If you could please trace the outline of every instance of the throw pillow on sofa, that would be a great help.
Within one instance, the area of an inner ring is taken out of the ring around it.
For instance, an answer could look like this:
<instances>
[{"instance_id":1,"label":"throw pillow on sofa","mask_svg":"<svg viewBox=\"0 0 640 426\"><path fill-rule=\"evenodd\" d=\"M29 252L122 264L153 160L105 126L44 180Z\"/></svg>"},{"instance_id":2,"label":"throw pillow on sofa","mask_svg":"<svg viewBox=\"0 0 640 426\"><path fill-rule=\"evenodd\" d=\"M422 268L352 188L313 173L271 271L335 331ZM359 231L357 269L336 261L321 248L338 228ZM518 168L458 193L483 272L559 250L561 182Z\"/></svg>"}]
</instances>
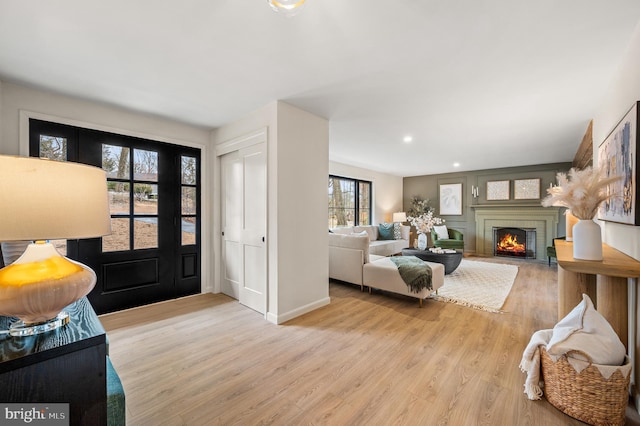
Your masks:
<instances>
[{"instance_id":1,"label":"throw pillow on sofa","mask_svg":"<svg viewBox=\"0 0 640 426\"><path fill-rule=\"evenodd\" d=\"M394 225L393 230L393 235L395 240L403 239L402 238L401 231L401 223L397 222L394 222L393 225Z\"/></svg>"},{"instance_id":2,"label":"throw pillow on sofa","mask_svg":"<svg viewBox=\"0 0 640 426\"><path fill-rule=\"evenodd\" d=\"M433 228L438 237L438 239L449 239L449 236L448 231L446 225L437 225L439 226L434 226Z\"/></svg>"},{"instance_id":3,"label":"throw pillow on sofa","mask_svg":"<svg viewBox=\"0 0 640 426\"><path fill-rule=\"evenodd\" d=\"M378 235L378 239L381 240L394 240L394 224L392 223L381 223L379 226Z\"/></svg>"}]
</instances>

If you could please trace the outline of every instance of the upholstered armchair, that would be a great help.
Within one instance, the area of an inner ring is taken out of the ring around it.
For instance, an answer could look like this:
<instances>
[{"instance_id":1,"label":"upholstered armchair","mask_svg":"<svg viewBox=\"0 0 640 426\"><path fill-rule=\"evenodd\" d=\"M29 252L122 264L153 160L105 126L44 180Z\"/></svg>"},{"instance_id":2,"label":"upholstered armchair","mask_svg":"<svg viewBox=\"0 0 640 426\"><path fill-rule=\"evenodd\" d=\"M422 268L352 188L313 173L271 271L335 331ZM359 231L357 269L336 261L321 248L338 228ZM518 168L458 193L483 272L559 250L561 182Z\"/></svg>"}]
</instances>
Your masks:
<instances>
[{"instance_id":1,"label":"upholstered armchair","mask_svg":"<svg viewBox=\"0 0 640 426\"><path fill-rule=\"evenodd\" d=\"M453 229L447 228L449 239L443 239L439 238L435 230L432 230L431 233L432 240L435 247L439 247L445 249L455 249L464 250L464 242L463 235L460 231Z\"/></svg>"},{"instance_id":2,"label":"upholstered armchair","mask_svg":"<svg viewBox=\"0 0 640 426\"><path fill-rule=\"evenodd\" d=\"M549 246L545 249L547 250L548 262L549 267L551 264L551 258L557 258L556 254L555 241L556 239L565 240L566 240L566 236L562 236L552 240L552 246Z\"/></svg>"}]
</instances>

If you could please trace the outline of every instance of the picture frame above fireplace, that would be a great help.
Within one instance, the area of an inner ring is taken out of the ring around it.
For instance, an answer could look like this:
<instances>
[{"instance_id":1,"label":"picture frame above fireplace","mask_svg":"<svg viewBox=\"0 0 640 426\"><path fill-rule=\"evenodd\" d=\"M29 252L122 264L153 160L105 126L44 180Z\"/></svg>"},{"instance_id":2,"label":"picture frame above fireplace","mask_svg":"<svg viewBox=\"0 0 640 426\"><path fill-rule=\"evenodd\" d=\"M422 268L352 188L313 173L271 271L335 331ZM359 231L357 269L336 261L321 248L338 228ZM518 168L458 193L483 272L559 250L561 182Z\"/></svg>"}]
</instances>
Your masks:
<instances>
[{"instance_id":1,"label":"picture frame above fireplace","mask_svg":"<svg viewBox=\"0 0 640 426\"><path fill-rule=\"evenodd\" d=\"M609 185L608 192L616 195L601 204L599 209L598 216L601 220L633 225L640 225L640 211L638 187L638 170L637 155L640 144L640 138L637 126L639 120L640 102L636 102L628 111L598 148L598 155L599 163L604 165L606 177L621 176L620 180Z\"/></svg>"},{"instance_id":2,"label":"picture frame above fireplace","mask_svg":"<svg viewBox=\"0 0 640 426\"><path fill-rule=\"evenodd\" d=\"M541 178L533 178L531 179L518 179L514 180L514 200L535 200L540 199L540 192Z\"/></svg>"},{"instance_id":3,"label":"picture frame above fireplace","mask_svg":"<svg viewBox=\"0 0 640 426\"><path fill-rule=\"evenodd\" d=\"M500 181L487 181L486 199L490 201L501 200L510 200L510 180L502 180Z\"/></svg>"}]
</instances>

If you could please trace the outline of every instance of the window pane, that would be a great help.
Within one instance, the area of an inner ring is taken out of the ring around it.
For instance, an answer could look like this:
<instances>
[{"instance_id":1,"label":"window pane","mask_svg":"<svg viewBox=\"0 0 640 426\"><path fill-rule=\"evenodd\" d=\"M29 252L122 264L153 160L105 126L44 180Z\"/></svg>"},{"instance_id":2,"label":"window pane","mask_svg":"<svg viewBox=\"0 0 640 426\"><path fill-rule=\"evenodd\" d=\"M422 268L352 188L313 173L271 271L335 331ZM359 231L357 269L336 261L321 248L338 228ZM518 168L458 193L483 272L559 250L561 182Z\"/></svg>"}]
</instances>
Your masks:
<instances>
[{"instance_id":1,"label":"window pane","mask_svg":"<svg viewBox=\"0 0 640 426\"><path fill-rule=\"evenodd\" d=\"M362 225L371 225L369 212L371 199L370 196L371 188L371 184L368 182L359 182L359 224Z\"/></svg>"},{"instance_id":2,"label":"window pane","mask_svg":"<svg viewBox=\"0 0 640 426\"><path fill-rule=\"evenodd\" d=\"M102 149L102 168L106 173L108 178L123 179L130 179L130 172L129 147L122 147L113 145L103 144Z\"/></svg>"},{"instance_id":3,"label":"window pane","mask_svg":"<svg viewBox=\"0 0 640 426\"><path fill-rule=\"evenodd\" d=\"M153 151L134 149L134 179L154 182L158 182L158 153Z\"/></svg>"},{"instance_id":4,"label":"window pane","mask_svg":"<svg viewBox=\"0 0 640 426\"><path fill-rule=\"evenodd\" d=\"M130 222L129 219L123 218L111 218L111 224L112 234L102 238L102 251L106 252L130 250L130 235L129 226Z\"/></svg>"},{"instance_id":5,"label":"window pane","mask_svg":"<svg viewBox=\"0 0 640 426\"><path fill-rule=\"evenodd\" d=\"M129 185L128 183L112 181L108 180L107 182L110 210L110 214L130 214L130 202Z\"/></svg>"},{"instance_id":6,"label":"window pane","mask_svg":"<svg viewBox=\"0 0 640 426\"><path fill-rule=\"evenodd\" d=\"M360 209L359 214L359 224L362 225L371 225L369 211Z\"/></svg>"},{"instance_id":7,"label":"window pane","mask_svg":"<svg viewBox=\"0 0 640 426\"><path fill-rule=\"evenodd\" d=\"M134 249L158 248L158 223L157 218L136 218L134 222Z\"/></svg>"},{"instance_id":8,"label":"window pane","mask_svg":"<svg viewBox=\"0 0 640 426\"><path fill-rule=\"evenodd\" d=\"M354 225L355 193L355 181L332 177L329 180L329 219L331 227Z\"/></svg>"},{"instance_id":9,"label":"window pane","mask_svg":"<svg viewBox=\"0 0 640 426\"><path fill-rule=\"evenodd\" d=\"M138 215L141 214L158 214L158 204L157 185L136 183L134 185L134 214Z\"/></svg>"},{"instance_id":10,"label":"window pane","mask_svg":"<svg viewBox=\"0 0 640 426\"><path fill-rule=\"evenodd\" d=\"M182 161L181 184L194 185L196 184L197 163L195 157L182 156Z\"/></svg>"},{"instance_id":11,"label":"window pane","mask_svg":"<svg viewBox=\"0 0 640 426\"><path fill-rule=\"evenodd\" d=\"M192 215L196 213L196 187L182 187L181 207L181 211L183 215Z\"/></svg>"},{"instance_id":12,"label":"window pane","mask_svg":"<svg viewBox=\"0 0 640 426\"><path fill-rule=\"evenodd\" d=\"M371 190L372 186L371 182L348 178L343 178L334 176L330 176L328 190L328 204L329 208L328 217L328 221L329 227L334 227L360 225L366 225L371 224L372 220L371 215Z\"/></svg>"},{"instance_id":13,"label":"window pane","mask_svg":"<svg viewBox=\"0 0 640 426\"><path fill-rule=\"evenodd\" d=\"M39 149L40 153L40 158L46 158L51 160L60 161L67 161L67 139L65 138L44 135L40 135L40 145Z\"/></svg>"},{"instance_id":14,"label":"window pane","mask_svg":"<svg viewBox=\"0 0 640 426\"><path fill-rule=\"evenodd\" d=\"M196 217L182 217L182 245L191 245L196 244Z\"/></svg>"}]
</instances>

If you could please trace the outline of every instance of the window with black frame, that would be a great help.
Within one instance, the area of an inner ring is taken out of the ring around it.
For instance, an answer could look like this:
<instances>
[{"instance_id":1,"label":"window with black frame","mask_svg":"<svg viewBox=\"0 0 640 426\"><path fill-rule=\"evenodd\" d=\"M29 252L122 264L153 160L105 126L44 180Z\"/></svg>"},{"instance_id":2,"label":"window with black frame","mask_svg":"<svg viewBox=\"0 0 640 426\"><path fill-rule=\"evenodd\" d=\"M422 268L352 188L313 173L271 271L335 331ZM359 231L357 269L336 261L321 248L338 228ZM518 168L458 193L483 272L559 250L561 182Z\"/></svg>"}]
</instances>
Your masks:
<instances>
[{"instance_id":1,"label":"window with black frame","mask_svg":"<svg viewBox=\"0 0 640 426\"><path fill-rule=\"evenodd\" d=\"M372 220L371 215L371 203L372 183L368 181L330 175L328 182L328 224L329 228L358 225L370 225Z\"/></svg>"}]
</instances>

